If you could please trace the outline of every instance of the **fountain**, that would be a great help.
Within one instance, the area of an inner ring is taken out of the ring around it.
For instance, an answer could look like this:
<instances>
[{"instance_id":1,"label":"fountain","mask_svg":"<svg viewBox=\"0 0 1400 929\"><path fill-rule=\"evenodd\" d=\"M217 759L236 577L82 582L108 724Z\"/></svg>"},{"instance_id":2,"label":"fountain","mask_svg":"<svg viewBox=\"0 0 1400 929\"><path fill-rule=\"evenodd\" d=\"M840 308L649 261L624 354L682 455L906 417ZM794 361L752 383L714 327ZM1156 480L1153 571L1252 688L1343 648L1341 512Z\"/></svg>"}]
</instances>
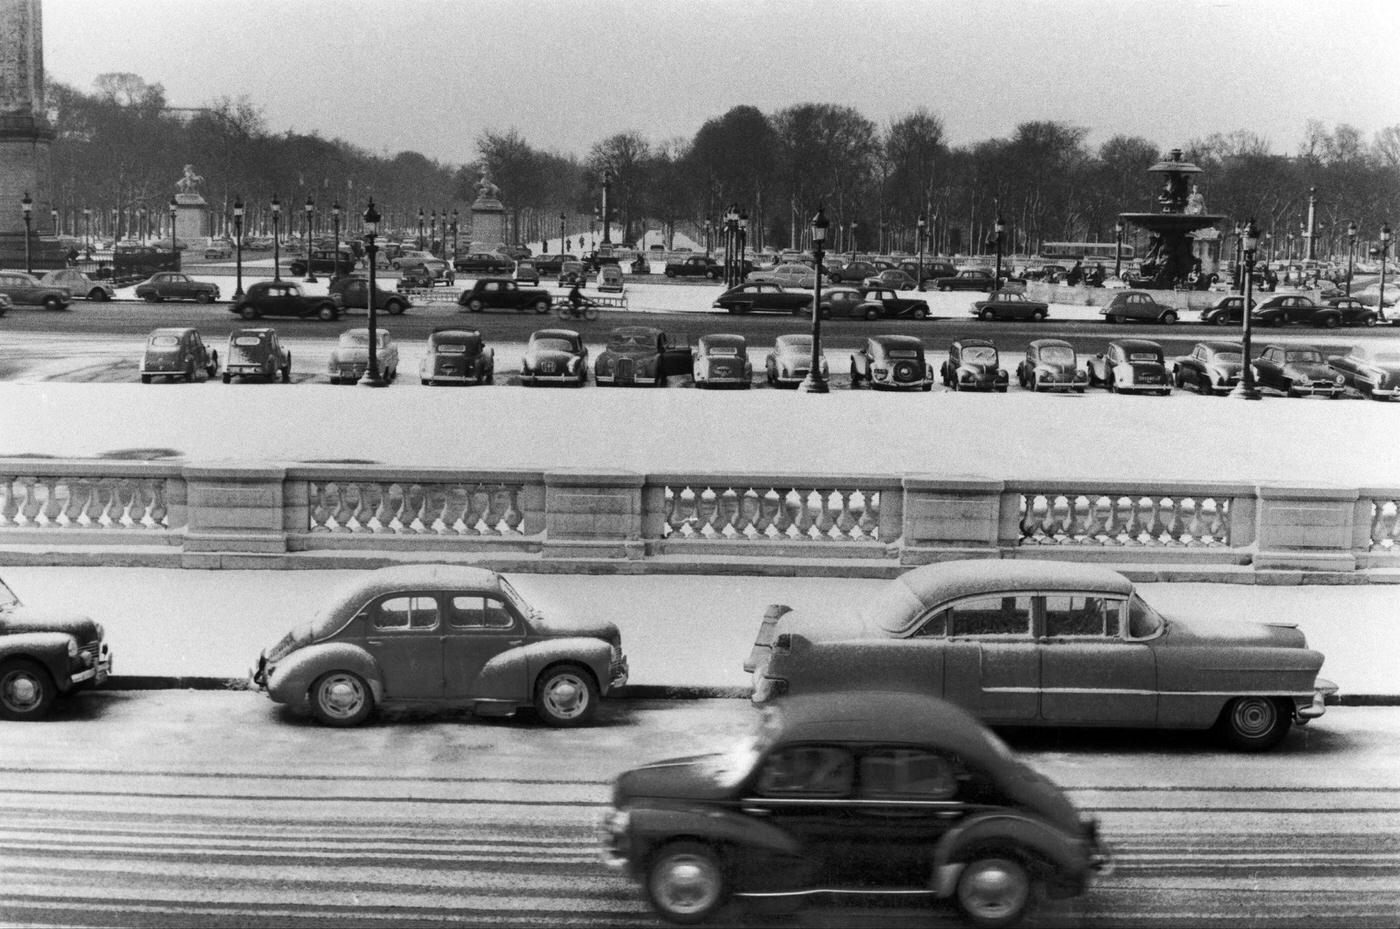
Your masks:
<instances>
[{"instance_id":1,"label":"fountain","mask_svg":"<svg viewBox=\"0 0 1400 929\"><path fill-rule=\"evenodd\" d=\"M1157 198L1161 210L1154 213L1120 213L1120 218L1149 231L1149 246L1142 259L1139 286L1154 289L1171 289L1186 282L1196 260L1192 252L1191 233L1216 224L1225 218L1222 214L1205 214L1203 199L1193 185L1188 193L1188 176L1203 173L1199 166L1183 160L1181 149L1172 149L1166 159L1148 168L1149 173L1165 175L1165 181Z\"/></svg>"}]
</instances>

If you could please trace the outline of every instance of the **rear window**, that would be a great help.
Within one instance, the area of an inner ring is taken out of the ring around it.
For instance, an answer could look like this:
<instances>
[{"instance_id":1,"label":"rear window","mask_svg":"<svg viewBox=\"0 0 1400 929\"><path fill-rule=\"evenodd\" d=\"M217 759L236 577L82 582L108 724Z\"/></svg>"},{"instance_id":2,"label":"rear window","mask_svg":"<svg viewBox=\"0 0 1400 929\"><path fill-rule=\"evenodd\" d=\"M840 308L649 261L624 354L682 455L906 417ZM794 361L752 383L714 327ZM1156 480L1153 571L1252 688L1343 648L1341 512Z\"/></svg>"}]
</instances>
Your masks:
<instances>
[{"instance_id":1,"label":"rear window","mask_svg":"<svg viewBox=\"0 0 1400 929\"><path fill-rule=\"evenodd\" d=\"M1039 355L1042 361L1054 363L1068 363L1073 362L1075 358L1073 350L1067 347L1061 346L1051 346L1041 348Z\"/></svg>"},{"instance_id":2,"label":"rear window","mask_svg":"<svg viewBox=\"0 0 1400 929\"><path fill-rule=\"evenodd\" d=\"M173 335L153 336L149 342L149 346L157 348L174 348L179 346L179 339Z\"/></svg>"},{"instance_id":3,"label":"rear window","mask_svg":"<svg viewBox=\"0 0 1400 929\"><path fill-rule=\"evenodd\" d=\"M904 349L893 349L887 351L888 357L898 359L918 359L918 352L914 350Z\"/></svg>"},{"instance_id":4,"label":"rear window","mask_svg":"<svg viewBox=\"0 0 1400 929\"><path fill-rule=\"evenodd\" d=\"M1134 352L1129 355L1130 362L1148 363L1161 361L1161 357L1155 353L1149 352Z\"/></svg>"},{"instance_id":5,"label":"rear window","mask_svg":"<svg viewBox=\"0 0 1400 929\"><path fill-rule=\"evenodd\" d=\"M262 344L262 337L254 335L244 335L233 338L233 344L237 346L256 346Z\"/></svg>"},{"instance_id":6,"label":"rear window","mask_svg":"<svg viewBox=\"0 0 1400 929\"><path fill-rule=\"evenodd\" d=\"M460 342L438 342L435 349L438 354L465 354L467 351L467 344Z\"/></svg>"}]
</instances>

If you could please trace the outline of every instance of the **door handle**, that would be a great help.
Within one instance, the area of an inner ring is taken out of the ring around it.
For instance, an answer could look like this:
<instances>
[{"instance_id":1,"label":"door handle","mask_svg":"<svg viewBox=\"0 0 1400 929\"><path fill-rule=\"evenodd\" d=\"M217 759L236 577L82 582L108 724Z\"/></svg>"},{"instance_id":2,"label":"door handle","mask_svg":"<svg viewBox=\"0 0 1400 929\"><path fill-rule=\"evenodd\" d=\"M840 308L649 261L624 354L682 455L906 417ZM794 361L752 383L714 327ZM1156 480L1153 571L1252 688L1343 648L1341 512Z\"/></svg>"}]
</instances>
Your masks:
<instances>
[{"instance_id":1,"label":"door handle","mask_svg":"<svg viewBox=\"0 0 1400 929\"><path fill-rule=\"evenodd\" d=\"M749 806L745 806L741 808L744 813L757 816L766 816L771 814L771 810L766 808Z\"/></svg>"},{"instance_id":2,"label":"door handle","mask_svg":"<svg viewBox=\"0 0 1400 929\"><path fill-rule=\"evenodd\" d=\"M524 639L516 639L514 640L508 640L508 645L513 646L518 646L523 644Z\"/></svg>"}]
</instances>

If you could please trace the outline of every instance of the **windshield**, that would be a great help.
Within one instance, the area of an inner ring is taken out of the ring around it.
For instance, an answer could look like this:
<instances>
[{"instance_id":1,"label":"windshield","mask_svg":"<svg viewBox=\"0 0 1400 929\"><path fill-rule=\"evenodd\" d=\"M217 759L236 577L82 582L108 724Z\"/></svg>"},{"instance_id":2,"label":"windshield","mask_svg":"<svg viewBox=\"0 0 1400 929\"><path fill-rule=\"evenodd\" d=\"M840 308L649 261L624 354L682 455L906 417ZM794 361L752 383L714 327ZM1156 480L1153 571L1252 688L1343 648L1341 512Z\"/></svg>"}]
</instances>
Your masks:
<instances>
[{"instance_id":1,"label":"windshield","mask_svg":"<svg viewBox=\"0 0 1400 929\"><path fill-rule=\"evenodd\" d=\"M1155 636L1164 628L1165 621L1156 611L1136 594L1133 594L1129 601L1129 637L1135 639L1143 639Z\"/></svg>"},{"instance_id":2,"label":"windshield","mask_svg":"<svg viewBox=\"0 0 1400 929\"><path fill-rule=\"evenodd\" d=\"M641 340L645 337L634 335L615 335L609 338L608 349L620 350L635 349L646 347L647 343Z\"/></svg>"},{"instance_id":3,"label":"windshield","mask_svg":"<svg viewBox=\"0 0 1400 929\"><path fill-rule=\"evenodd\" d=\"M1072 363L1075 359L1073 350L1066 346L1047 346L1040 349L1040 357L1042 361L1053 363Z\"/></svg>"},{"instance_id":4,"label":"windshield","mask_svg":"<svg viewBox=\"0 0 1400 929\"><path fill-rule=\"evenodd\" d=\"M1322 357L1320 353L1316 351L1296 350L1286 352L1286 362L1318 363L1322 363Z\"/></svg>"},{"instance_id":5,"label":"windshield","mask_svg":"<svg viewBox=\"0 0 1400 929\"><path fill-rule=\"evenodd\" d=\"M504 577L500 577L498 583L501 590L507 600L515 609L519 615L528 617L534 613L533 609L509 583Z\"/></svg>"},{"instance_id":6,"label":"windshield","mask_svg":"<svg viewBox=\"0 0 1400 929\"><path fill-rule=\"evenodd\" d=\"M156 348L176 348L179 344L178 338L172 335L164 335L162 336L155 336L150 339L149 346Z\"/></svg>"},{"instance_id":7,"label":"windshield","mask_svg":"<svg viewBox=\"0 0 1400 929\"><path fill-rule=\"evenodd\" d=\"M569 340L560 338L540 338L533 341L532 345L534 349L539 350L567 352L574 351L574 347Z\"/></svg>"},{"instance_id":8,"label":"windshield","mask_svg":"<svg viewBox=\"0 0 1400 929\"><path fill-rule=\"evenodd\" d=\"M994 348L985 346L979 346L977 347L964 347L962 354L962 358L964 362L995 363L997 359L997 353Z\"/></svg>"}]
</instances>

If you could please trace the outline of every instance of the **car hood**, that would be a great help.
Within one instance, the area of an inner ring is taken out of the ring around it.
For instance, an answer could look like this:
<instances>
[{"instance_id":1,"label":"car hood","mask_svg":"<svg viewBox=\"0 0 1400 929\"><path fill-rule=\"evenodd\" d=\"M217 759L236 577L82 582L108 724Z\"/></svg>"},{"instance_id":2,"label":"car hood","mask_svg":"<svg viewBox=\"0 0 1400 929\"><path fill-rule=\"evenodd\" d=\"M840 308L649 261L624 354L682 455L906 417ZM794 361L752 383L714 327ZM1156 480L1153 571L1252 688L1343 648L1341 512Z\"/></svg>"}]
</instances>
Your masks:
<instances>
[{"instance_id":1,"label":"car hood","mask_svg":"<svg viewBox=\"0 0 1400 929\"><path fill-rule=\"evenodd\" d=\"M614 623L600 620L588 620L557 616L548 616L536 611L530 618L530 625L537 634L562 637L575 636L598 638L615 644L620 643L620 631Z\"/></svg>"},{"instance_id":2,"label":"car hood","mask_svg":"<svg viewBox=\"0 0 1400 929\"><path fill-rule=\"evenodd\" d=\"M0 634L14 634L36 632L58 632L70 634L84 642L98 638L97 623L89 617L79 614L40 609L24 606L17 606L0 612Z\"/></svg>"},{"instance_id":3,"label":"car hood","mask_svg":"<svg viewBox=\"0 0 1400 929\"><path fill-rule=\"evenodd\" d=\"M1076 371L1076 364L1072 362L1054 362L1042 360L1037 360L1035 364L1036 368L1056 373L1061 373Z\"/></svg>"},{"instance_id":4,"label":"car hood","mask_svg":"<svg viewBox=\"0 0 1400 929\"><path fill-rule=\"evenodd\" d=\"M722 783L716 775L725 756L716 753L660 760L626 771L618 776L614 784L614 804L620 807L639 798L664 798L694 800L720 800L732 794L732 787Z\"/></svg>"},{"instance_id":5,"label":"car hood","mask_svg":"<svg viewBox=\"0 0 1400 929\"><path fill-rule=\"evenodd\" d=\"M1328 365L1317 363L1301 363L1291 362L1284 365L1284 371L1286 375L1310 379L1317 379L1324 380L1331 379L1334 373Z\"/></svg>"},{"instance_id":6,"label":"car hood","mask_svg":"<svg viewBox=\"0 0 1400 929\"><path fill-rule=\"evenodd\" d=\"M658 354L655 349L650 348L630 349L606 348L605 353L610 356L637 359L648 359L657 357Z\"/></svg>"},{"instance_id":7,"label":"car hood","mask_svg":"<svg viewBox=\"0 0 1400 929\"><path fill-rule=\"evenodd\" d=\"M986 362L974 362L962 361L958 367L958 371L968 371L982 377L994 376L1001 370L998 364Z\"/></svg>"},{"instance_id":8,"label":"car hood","mask_svg":"<svg viewBox=\"0 0 1400 929\"><path fill-rule=\"evenodd\" d=\"M1227 648L1277 647L1303 649L1307 648L1304 634L1296 626L1284 624L1270 624L1245 621L1208 621L1170 617L1168 630L1171 643L1175 645L1206 645Z\"/></svg>"}]
</instances>

